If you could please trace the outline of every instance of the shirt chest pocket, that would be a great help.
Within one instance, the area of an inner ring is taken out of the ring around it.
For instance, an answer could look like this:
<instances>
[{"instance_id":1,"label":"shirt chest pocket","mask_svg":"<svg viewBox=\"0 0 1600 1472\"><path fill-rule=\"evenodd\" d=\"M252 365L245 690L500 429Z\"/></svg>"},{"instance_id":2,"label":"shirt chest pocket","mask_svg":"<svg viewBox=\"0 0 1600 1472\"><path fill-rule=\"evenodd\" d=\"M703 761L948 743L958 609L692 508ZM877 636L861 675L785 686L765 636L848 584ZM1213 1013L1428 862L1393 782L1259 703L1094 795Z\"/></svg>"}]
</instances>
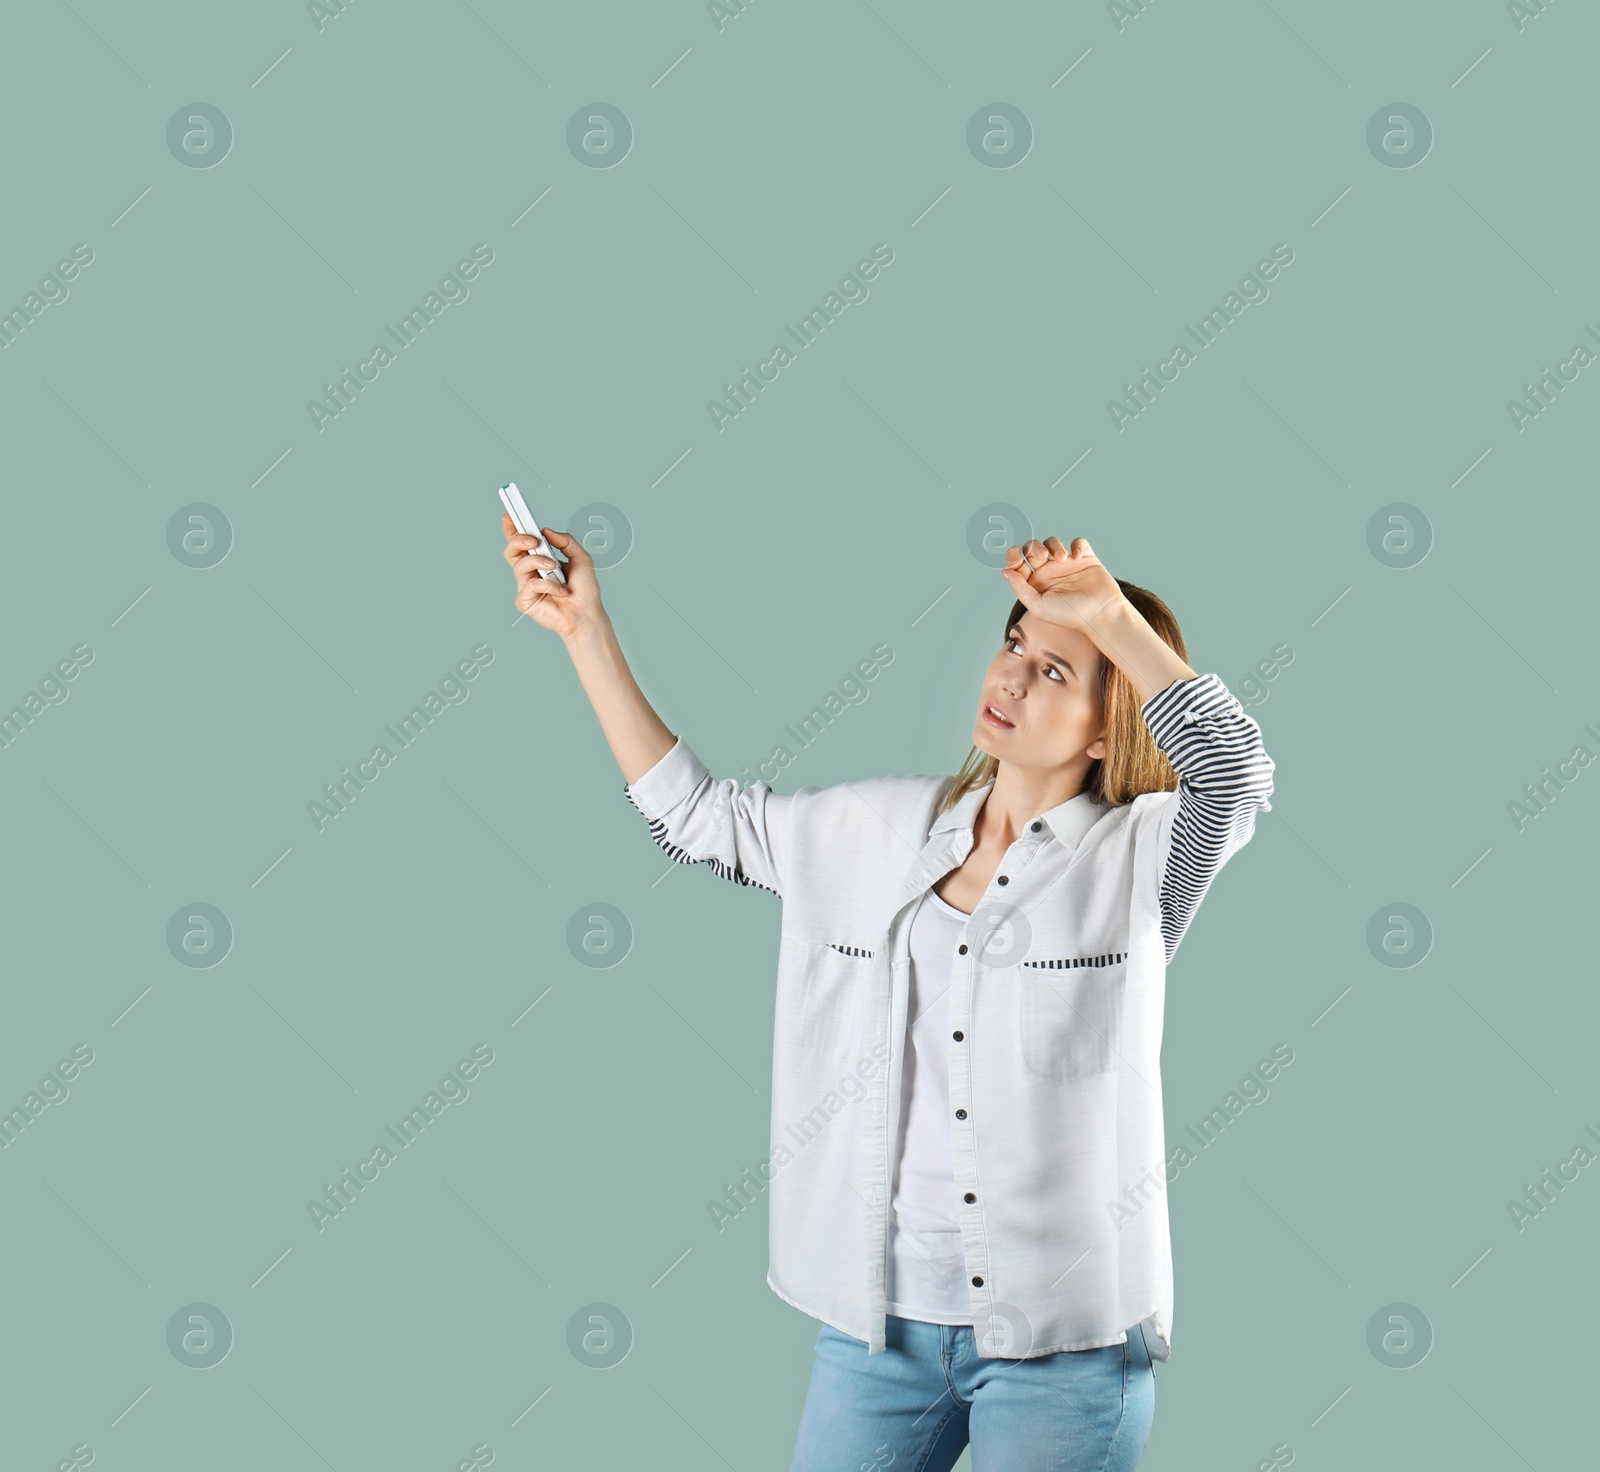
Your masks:
<instances>
[{"instance_id":1,"label":"shirt chest pocket","mask_svg":"<svg viewBox=\"0 0 1600 1472\"><path fill-rule=\"evenodd\" d=\"M1021 1055L1029 1072L1059 1083L1115 1071L1120 1065L1128 954L1115 952L1090 955L1039 956L1037 952L1015 969L1020 993L1018 1016Z\"/></svg>"},{"instance_id":2,"label":"shirt chest pocket","mask_svg":"<svg viewBox=\"0 0 1600 1472\"><path fill-rule=\"evenodd\" d=\"M844 940L832 942L813 942L808 944L801 1003L800 1040L806 1050L849 1061L862 1053L861 1036L869 993L876 982L880 960L872 948Z\"/></svg>"}]
</instances>

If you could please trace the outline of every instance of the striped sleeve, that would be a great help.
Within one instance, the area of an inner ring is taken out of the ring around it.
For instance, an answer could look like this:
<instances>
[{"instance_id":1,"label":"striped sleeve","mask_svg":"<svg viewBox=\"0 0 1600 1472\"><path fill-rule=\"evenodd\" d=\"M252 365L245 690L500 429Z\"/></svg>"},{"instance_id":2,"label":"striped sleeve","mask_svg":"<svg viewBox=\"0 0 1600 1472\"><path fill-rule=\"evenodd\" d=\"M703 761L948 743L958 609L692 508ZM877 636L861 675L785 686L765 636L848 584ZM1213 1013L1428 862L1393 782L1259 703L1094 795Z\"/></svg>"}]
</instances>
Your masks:
<instances>
[{"instance_id":1,"label":"striped sleeve","mask_svg":"<svg viewBox=\"0 0 1600 1472\"><path fill-rule=\"evenodd\" d=\"M625 795L648 822L652 839L677 863L707 863L719 877L744 885L759 887L782 896L788 822L794 796L776 794L762 781L741 790L736 779L716 780L680 734L672 748L647 772L624 788Z\"/></svg>"},{"instance_id":2,"label":"striped sleeve","mask_svg":"<svg viewBox=\"0 0 1600 1472\"><path fill-rule=\"evenodd\" d=\"M1140 711L1155 742L1178 772L1179 784L1170 817L1161 828L1159 897L1167 962L1171 960L1209 884L1229 857L1251 839L1257 811L1269 811L1275 765L1265 750L1259 726L1214 672L1172 683L1143 703Z\"/></svg>"}]
</instances>

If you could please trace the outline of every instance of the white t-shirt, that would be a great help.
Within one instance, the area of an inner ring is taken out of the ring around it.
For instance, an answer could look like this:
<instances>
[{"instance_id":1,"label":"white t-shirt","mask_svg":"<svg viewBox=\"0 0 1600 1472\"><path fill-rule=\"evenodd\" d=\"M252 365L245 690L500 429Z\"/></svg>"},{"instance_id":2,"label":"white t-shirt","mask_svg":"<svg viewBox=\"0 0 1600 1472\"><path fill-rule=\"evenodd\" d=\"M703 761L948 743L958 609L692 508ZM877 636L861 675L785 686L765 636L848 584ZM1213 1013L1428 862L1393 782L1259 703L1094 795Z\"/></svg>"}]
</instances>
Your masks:
<instances>
[{"instance_id":1,"label":"white t-shirt","mask_svg":"<svg viewBox=\"0 0 1600 1472\"><path fill-rule=\"evenodd\" d=\"M901 1126L892 1194L887 1282L887 1312L903 1318L943 1324L973 1324L961 1237L957 1218L949 1101L949 1049L951 1044L948 997L953 960L971 916L946 903L930 887L913 917L910 934L909 1020L902 1079Z\"/></svg>"}]
</instances>

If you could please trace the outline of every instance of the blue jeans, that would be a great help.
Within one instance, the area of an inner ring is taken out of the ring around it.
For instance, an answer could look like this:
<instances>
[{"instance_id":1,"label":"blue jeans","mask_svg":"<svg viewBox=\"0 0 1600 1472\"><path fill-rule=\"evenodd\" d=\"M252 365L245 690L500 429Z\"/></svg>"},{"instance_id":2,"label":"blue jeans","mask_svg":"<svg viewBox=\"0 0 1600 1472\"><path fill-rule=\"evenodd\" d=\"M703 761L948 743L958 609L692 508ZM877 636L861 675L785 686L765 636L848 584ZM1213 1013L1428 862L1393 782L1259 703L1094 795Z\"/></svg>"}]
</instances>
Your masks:
<instances>
[{"instance_id":1,"label":"blue jeans","mask_svg":"<svg viewBox=\"0 0 1600 1472\"><path fill-rule=\"evenodd\" d=\"M1141 1327L1129 1328L1127 1343L1024 1359L979 1358L971 1325L942 1325L887 1315L885 1351L869 1357L866 1343L822 1323L790 1472L948 1472L971 1440L973 1472L1128 1472L1135 1467L1150 1435L1154 1410L1154 1373Z\"/></svg>"}]
</instances>

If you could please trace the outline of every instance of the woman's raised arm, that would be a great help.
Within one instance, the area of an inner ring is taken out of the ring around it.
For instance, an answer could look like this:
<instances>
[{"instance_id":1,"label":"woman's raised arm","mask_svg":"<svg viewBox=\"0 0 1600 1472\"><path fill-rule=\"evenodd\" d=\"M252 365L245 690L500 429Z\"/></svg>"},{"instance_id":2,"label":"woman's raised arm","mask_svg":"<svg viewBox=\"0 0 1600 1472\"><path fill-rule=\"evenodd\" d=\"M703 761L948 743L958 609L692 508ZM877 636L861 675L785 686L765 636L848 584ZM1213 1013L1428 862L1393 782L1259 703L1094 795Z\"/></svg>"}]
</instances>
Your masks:
<instances>
[{"instance_id":1,"label":"woman's raised arm","mask_svg":"<svg viewBox=\"0 0 1600 1472\"><path fill-rule=\"evenodd\" d=\"M791 810L796 797L774 794L764 781L742 791L736 779L715 780L691 748L669 730L639 689L602 603L592 558L576 537L545 527L545 535L566 560L563 565L534 551L537 539L517 532L509 516L504 516L505 556L517 576L516 605L524 614L561 637L624 778L627 798L649 823L652 839L678 863L708 863L722 878L782 894ZM539 576L540 567L562 566L566 587Z\"/></svg>"},{"instance_id":2,"label":"woman's raised arm","mask_svg":"<svg viewBox=\"0 0 1600 1472\"><path fill-rule=\"evenodd\" d=\"M634 783L657 764L677 740L642 693L623 654L609 618L603 615L597 622L583 624L565 645L627 784Z\"/></svg>"},{"instance_id":3,"label":"woman's raised arm","mask_svg":"<svg viewBox=\"0 0 1600 1472\"><path fill-rule=\"evenodd\" d=\"M545 536L567 561L558 563L533 551L537 539L517 532L509 516L501 517L506 540L505 555L517 578L516 606L521 612L561 637L626 782L632 784L650 770L674 746L676 739L643 695L622 652L609 616L603 607L593 559L575 536L546 527ZM539 568L561 566L567 586L540 577Z\"/></svg>"}]
</instances>

